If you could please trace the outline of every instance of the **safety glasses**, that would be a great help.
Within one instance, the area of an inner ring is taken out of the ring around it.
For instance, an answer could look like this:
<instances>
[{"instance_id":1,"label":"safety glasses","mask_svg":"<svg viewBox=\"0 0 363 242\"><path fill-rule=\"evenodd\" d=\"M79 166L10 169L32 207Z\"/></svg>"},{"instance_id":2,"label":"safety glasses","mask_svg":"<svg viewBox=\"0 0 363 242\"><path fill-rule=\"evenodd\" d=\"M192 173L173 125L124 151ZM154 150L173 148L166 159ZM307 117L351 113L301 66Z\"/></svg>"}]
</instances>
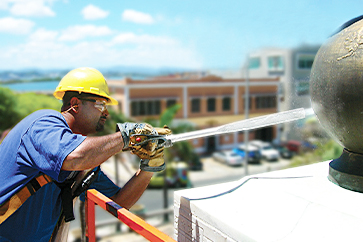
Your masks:
<instances>
[{"instance_id":1,"label":"safety glasses","mask_svg":"<svg viewBox=\"0 0 363 242\"><path fill-rule=\"evenodd\" d=\"M103 112L107 109L107 105L106 101L103 101L91 99L87 99L79 98L81 100L87 101L94 102L94 107L98 109L99 111Z\"/></svg>"}]
</instances>

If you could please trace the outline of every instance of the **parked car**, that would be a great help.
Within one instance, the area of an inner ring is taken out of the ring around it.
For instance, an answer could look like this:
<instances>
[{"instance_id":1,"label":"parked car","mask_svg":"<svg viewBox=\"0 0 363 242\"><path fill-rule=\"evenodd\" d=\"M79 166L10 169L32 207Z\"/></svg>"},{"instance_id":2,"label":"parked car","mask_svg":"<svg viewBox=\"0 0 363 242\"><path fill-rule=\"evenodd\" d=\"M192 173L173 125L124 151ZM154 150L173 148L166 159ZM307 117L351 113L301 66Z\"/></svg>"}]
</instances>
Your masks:
<instances>
[{"instance_id":1,"label":"parked car","mask_svg":"<svg viewBox=\"0 0 363 242\"><path fill-rule=\"evenodd\" d=\"M222 151L214 152L212 156L214 159L221 162L231 166L239 166L243 164L243 159L242 157L231 150L232 151Z\"/></svg>"},{"instance_id":2,"label":"parked car","mask_svg":"<svg viewBox=\"0 0 363 242\"><path fill-rule=\"evenodd\" d=\"M282 145L273 145L274 148L279 151L280 156L283 158L287 159L291 159L294 155L292 151L291 151L286 147Z\"/></svg>"},{"instance_id":3,"label":"parked car","mask_svg":"<svg viewBox=\"0 0 363 242\"><path fill-rule=\"evenodd\" d=\"M166 182L168 187L186 187L191 186L191 184L189 176L188 165L186 162L182 161L174 161L166 164L166 169L163 171L154 173L153 177L152 177L148 186L150 188L161 188L164 186L164 182L167 181ZM165 181L164 180L164 174L166 171L166 177Z\"/></svg>"},{"instance_id":4,"label":"parked car","mask_svg":"<svg viewBox=\"0 0 363 242\"><path fill-rule=\"evenodd\" d=\"M243 144L233 149L233 153L234 152L243 158L243 160L245 159L246 151L247 149L248 155L248 163L260 163L261 161L261 156L259 150L256 146Z\"/></svg>"},{"instance_id":5,"label":"parked car","mask_svg":"<svg viewBox=\"0 0 363 242\"><path fill-rule=\"evenodd\" d=\"M301 146L301 142L299 141L293 140L289 140L291 141L286 142L285 147L286 145L287 149L296 154L300 152Z\"/></svg>"},{"instance_id":6,"label":"parked car","mask_svg":"<svg viewBox=\"0 0 363 242\"><path fill-rule=\"evenodd\" d=\"M273 148L271 144L267 142L265 142L258 140L253 140L255 141L251 141L250 144L256 146L259 150L262 157L268 161L274 161L279 159L280 158L279 151Z\"/></svg>"},{"instance_id":7,"label":"parked car","mask_svg":"<svg viewBox=\"0 0 363 242\"><path fill-rule=\"evenodd\" d=\"M317 148L317 146L307 141L301 141L293 140L289 140L283 145L285 146L291 151L295 154L301 153L302 152L311 151Z\"/></svg>"}]
</instances>

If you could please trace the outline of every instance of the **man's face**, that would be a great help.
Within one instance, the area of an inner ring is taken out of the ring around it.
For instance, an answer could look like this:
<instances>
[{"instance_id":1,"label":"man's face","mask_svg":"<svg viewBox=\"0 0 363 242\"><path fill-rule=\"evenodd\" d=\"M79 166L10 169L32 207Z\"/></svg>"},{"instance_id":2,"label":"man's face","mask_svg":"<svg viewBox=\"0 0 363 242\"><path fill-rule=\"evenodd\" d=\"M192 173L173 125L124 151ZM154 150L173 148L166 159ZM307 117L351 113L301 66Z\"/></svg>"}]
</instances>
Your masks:
<instances>
[{"instance_id":1,"label":"man's face","mask_svg":"<svg viewBox=\"0 0 363 242\"><path fill-rule=\"evenodd\" d=\"M106 106L107 101L106 99L98 97L89 97L85 98L80 98L81 101L85 108L85 112L84 114L86 118L85 123L86 124L87 123L89 131L87 132L91 133L98 132L104 130L104 126L106 121L109 114L107 108L107 104Z\"/></svg>"}]
</instances>

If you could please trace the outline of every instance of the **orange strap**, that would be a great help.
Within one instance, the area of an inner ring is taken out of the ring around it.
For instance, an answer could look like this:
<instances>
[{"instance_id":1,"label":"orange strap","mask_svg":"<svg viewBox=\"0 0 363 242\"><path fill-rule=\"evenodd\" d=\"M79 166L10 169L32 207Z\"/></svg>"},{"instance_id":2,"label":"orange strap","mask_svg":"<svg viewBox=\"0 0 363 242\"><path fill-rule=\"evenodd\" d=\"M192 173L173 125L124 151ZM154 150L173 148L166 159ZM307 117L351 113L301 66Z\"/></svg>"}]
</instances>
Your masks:
<instances>
[{"instance_id":1,"label":"orange strap","mask_svg":"<svg viewBox=\"0 0 363 242\"><path fill-rule=\"evenodd\" d=\"M4 203L0 205L0 224L3 222L19 208L27 199L43 186L50 182L52 182L52 179L48 176L44 174L43 174L39 176L35 178L34 178L28 183L23 188Z\"/></svg>"}]
</instances>

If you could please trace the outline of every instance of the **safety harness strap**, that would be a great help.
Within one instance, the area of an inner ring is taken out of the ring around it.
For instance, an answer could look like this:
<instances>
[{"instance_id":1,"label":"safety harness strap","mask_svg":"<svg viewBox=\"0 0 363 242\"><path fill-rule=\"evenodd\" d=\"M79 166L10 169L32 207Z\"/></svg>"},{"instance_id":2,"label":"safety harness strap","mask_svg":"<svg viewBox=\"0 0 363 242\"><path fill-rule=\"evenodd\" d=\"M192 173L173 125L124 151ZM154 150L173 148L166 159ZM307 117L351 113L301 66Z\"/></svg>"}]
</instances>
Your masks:
<instances>
[{"instance_id":1,"label":"safety harness strap","mask_svg":"<svg viewBox=\"0 0 363 242\"><path fill-rule=\"evenodd\" d=\"M34 178L29 182L23 188L4 203L0 205L0 224L1 224L20 207L26 200L43 186L47 184L53 180L47 175L43 174L36 177Z\"/></svg>"}]
</instances>

